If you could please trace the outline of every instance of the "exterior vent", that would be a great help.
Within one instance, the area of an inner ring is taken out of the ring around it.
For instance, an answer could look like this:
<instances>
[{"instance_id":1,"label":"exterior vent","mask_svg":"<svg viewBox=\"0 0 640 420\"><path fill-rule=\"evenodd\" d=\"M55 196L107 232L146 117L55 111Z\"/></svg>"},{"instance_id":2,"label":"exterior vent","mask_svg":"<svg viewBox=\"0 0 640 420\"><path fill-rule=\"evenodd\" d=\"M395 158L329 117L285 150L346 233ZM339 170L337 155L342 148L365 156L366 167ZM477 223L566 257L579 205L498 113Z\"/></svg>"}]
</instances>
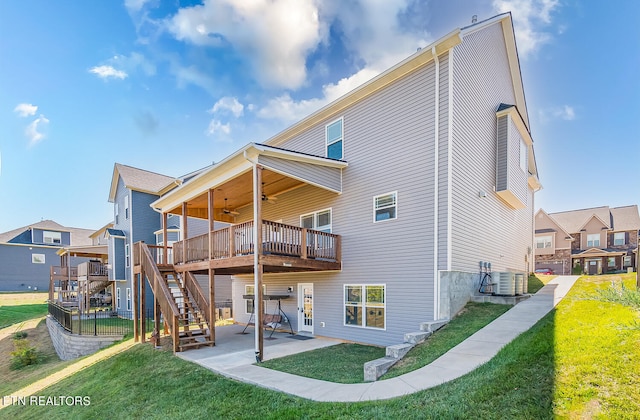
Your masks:
<instances>
[{"instance_id":1,"label":"exterior vent","mask_svg":"<svg viewBox=\"0 0 640 420\"><path fill-rule=\"evenodd\" d=\"M515 273L511 272L498 272L497 275L496 288L494 293L495 295L510 296L515 296Z\"/></svg>"}]
</instances>

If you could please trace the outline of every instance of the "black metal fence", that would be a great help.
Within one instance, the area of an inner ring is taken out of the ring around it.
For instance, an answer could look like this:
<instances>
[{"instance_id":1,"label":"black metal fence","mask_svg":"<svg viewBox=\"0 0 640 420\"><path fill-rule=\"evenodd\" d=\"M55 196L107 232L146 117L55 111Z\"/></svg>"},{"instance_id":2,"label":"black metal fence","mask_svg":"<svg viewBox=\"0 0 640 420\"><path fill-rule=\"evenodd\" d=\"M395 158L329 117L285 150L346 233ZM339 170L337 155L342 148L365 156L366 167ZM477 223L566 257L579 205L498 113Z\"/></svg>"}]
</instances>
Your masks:
<instances>
[{"instance_id":1,"label":"black metal fence","mask_svg":"<svg viewBox=\"0 0 640 420\"><path fill-rule=\"evenodd\" d=\"M129 335L133 334L133 328L134 324L132 311L120 311L98 309L92 310L87 314L82 314L77 311L71 310L58 305L52 302L48 302L48 308L49 314L67 331L72 334L83 335L101 336L114 335ZM146 326L147 332L152 332L153 328L153 310L147 310L146 317Z\"/></svg>"}]
</instances>

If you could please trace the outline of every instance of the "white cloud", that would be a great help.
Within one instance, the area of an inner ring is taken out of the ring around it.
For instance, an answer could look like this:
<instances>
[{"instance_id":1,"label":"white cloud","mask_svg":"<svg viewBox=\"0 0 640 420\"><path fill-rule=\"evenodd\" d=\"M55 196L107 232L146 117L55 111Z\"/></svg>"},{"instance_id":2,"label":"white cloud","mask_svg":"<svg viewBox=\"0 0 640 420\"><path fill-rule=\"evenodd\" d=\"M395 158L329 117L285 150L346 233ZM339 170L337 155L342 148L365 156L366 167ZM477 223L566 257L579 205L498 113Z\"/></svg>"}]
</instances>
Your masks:
<instances>
[{"instance_id":1,"label":"white cloud","mask_svg":"<svg viewBox=\"0 0 640 420\"><path fill-rule=\"evenodd\" d=\"M15 112L21 117L25 117L35 115L36 112L38 108L39 107L32 104L22 103L17 105L14 109Z\"/></svg>"},{"instance_id":2,"label":"white cloud","mask_svg":"<svg viewBox=\"0 0 640 420\"><path fill-rule=\"evenodd\" d=\"M33 146L45 138L45 134L41 132L48 125L50 121L42 114L28 125L25 131L25 134L29 140L29 146Z\"/></svg>"},{"instance_id":3,"label":"white cloud","mask_svg":"<svg viewBox=\"0 0 640 420\"><path fill-rule=\"evenodd\" d=\"M323 86L323 93L321 97L297 101L293 100L288 92L268 101L267 105L260 109L257 114L259 117L267 119L275 118L287 122L291 122L296 121L310 114L352 90L379 74L379 71L368 68L364 68L350 77L342 79L335 84L330 84Z\"/></svg>"},{"instance_id":4,"label":"white cloud","mask_svg":"<svg viewBox=\"0 0 640 420\"><path fill-rule=\"evenodd\" d=\"M219 0L205 0L204 4L180 9L168 22L168 29L178 39L196 44L213 46L230 45L250 61L256 78L265 86L294 89L300 87L306 80L306 55L316 48L321 40L320 25L317 8L313 0Z\"/></svg>"},{"instance_id":5,"label":"white cloud","mask_svg":"<svg viewBox=\"0 0 640 420\"><path fill-rule=\"evenodd\" d=\"M173 61L171 65L171 72L176 77L178 88L184 88L187 84L192 84L201 88L213 95L215 92L215 85L213 79L207 74L201 71L194 66L185 67Z\"/></svg>"},{"instance_id":6,"label":"white cloud","mask_svg":"<svg viewBox=\"0 0 640 420\"><path fill-rule=\"evenodd\" d=\"M571 121L575 120L577 116L574 107L565 104L561 106L557 106L539 110L539 115L541 123L547 123L553 120L558 120Z\"/></svg>"},{"instance_id":7,"label":"white cloud","mask_svg":"<svg viewBox=\"0 0 640 420\"><path fill-rule=\"evenodd\" d=\"M144 5L150 1L151 0L125 0L124 2L125 6L129 12L137 12L141 10L144 6Z\"/></svg>"},{"instance_id":8,"label":"white cloud","mask_svg":"<svg viewBox=\"0 0 640 420\"><path fill-rule=\"evenodd\" d=\"M95 66L88 71L94 74L103 79L113 78L120 79L124 79L129 76L127 73L121 70L116 70L113 66L108 65L104 65L100 66Z\"/></svg>"},{"instance_id":9,"label":"white cloud","mask_svg":"<svg viewBox=\"0 0 640 420\"><path fill-rule=\"evenodd\" d=\"M109 64L113 67L121 68L127 75L140 69L148 76L152 76L156 74L156 66L141 54L133 51L129 56L123 55L117 55L109 60Z\"/></svg>"},{"instance_id":10,"label":"white cloud","mask_svg":"<svg viewBox=\"0 0 640 420\"><path fill-rule=\"evenodd\" d=\"M413 27L401 21L400 16L409 12L418 4L410 0L357 1L346 4L338 0L333 0L322 3L321 10L323 33L327 38L329 27L334 21L342 31L341 39L351 54L351 60L359 65L359 69L353 74L334 83L324 85L320 97L295 101L288 92L268 101L266 105L258 111L258 116L265 118L276 118L289 122L299 120L364 83L414 53L418 48L429 44L430 34L423 28Z\"/></svg>"},{"instance_id":11,"label":"white cloud","mask_svg":"<svg viewBox=\"0 0 640 420\"><path fill-rule=\"evenodd\" d=\"M207 112L214 114L221 112L223 113L230 112L234 117L238 118L243 115L244 106L234 97L223 97L214 104L214 106Z\"/></svg>"},{"instance_id":12,"label":"white cloud","mask_svg":"<svg viewBox=\"0 0 640 420\"><path fill-rule=\"evenodd\" d=\"M519 55L524 58L534 53L543 45L551 41L551 35L547 32L542 31L539 27L551 25L551 15L560 4L559 0L493 0L493 6L496 12L501 13L511 11L513 20Z\"/></svg>"},{"instance_id":13,"label":"white cloud","mask_svg":"<svg viewBox=\"0 0 640 420\"><path fill-rule=\"evenodd\" d=\"M220 120L212 119L206 131L207 135L211 136L217 133L222 133L228 136L231 132L231 128L229 124L222 124Z\"/></svg>"}]
</instances>

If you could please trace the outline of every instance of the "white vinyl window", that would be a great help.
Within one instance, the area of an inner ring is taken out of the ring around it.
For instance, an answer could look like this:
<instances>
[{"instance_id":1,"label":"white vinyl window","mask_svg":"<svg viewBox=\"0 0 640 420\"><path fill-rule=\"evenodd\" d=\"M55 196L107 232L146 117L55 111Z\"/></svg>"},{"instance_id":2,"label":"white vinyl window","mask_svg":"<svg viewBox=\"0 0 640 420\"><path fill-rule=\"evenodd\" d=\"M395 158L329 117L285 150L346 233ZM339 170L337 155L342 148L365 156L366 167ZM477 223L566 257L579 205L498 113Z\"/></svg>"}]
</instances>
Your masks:
<instances>
[{"instance_id":1,"label":"white vinyl window","mask_svg":"<svg viewBox=\"0 0 640 420\"><path fill-rule=\"evenodd\" d=\"M376 222L388 220L392 220L397 219L397 191L373 197L373 210L374 216L373 221Z\"/></svg>"},{"instance_id":2,"label":"white vinyl window","mask_svg":"<svg viewBox=\"0 0 640 420\"><path fill-rule=\"evenodd\" d=\"M317 230L322 232L331 233L332 227L332 209L325 209L317 212L301 215L300 218L300 226L304 228Z\"/></svg>"},{"instance_id":3,"label":"white vinyl window","mask_svg":"<svg viewBox=\"0 0 640 420\"><path fill-rule=\"evenodd\" d=\"M131 292L131 288L126 288L126 299L127 311L131 311L132 307Z\"/></svg>"},{"instance_id":4,"label":"white vinyl window","mask_svg":"<svg viewBox=\"0 0 640 420\"><path fill-rule=\"evenodd\" d=\"M125 220L128 220L129 218L129 197L128 195L124 197L124 206Z\"/></svg>"},{"instance_id":5,"label":"white vinyl window","mask_svg":"<svg viewBox=\"0 0 640 420\"><path fill-rule=\"evenodd\" d=\"M618 232L614 233L614 244L612 245L625 245L626 241L625 234L625 232Z\"/></svg>"},{"instance_id":6,"label":"white vinyl window","mask_svg":"<svg viewBox=\"0 0 640 420\"><path fill-rule=\"evenodd\" d=\"M120 288L116 288L116 309L120 309L121 307L121 290Z\"/></svg>"},{"instance_id":7,"label":"white vinyl window","mask_svg":"<svg viewBox=\"0 0 640 420\"><path fill-rule=\"evenodd\" d=\"M615 257L608 257L608 267L611 268L615 268L616 264Z\"/></svg>"},{"instance_id":8,"label":"white vinyl window","mask_svg":"<svg viewBox=\"0 0 640 420\"><path fill-rule=\"evenodd\" d=\"M114 206L114 219L116 226L119 222L119 207L118 203L115 203Z\"/></svg>"},{"instance_id":9,"label":"white vinyl window","mask_svg":"<svg viewBox=\"0 0 640 420\"><path fill-rule=\"evenodd\" d=\"M537 249L550 248L552 247L552 236L539 236L535 238L536 240L536 247Z\"/></svg>"},{"instance_id":10,"label":"white vinyl window","mask_svg":"<svg viewBox=\"0 0 640 420\"><path fill-rule=\"evenodd\" d=\"M32 254L32 263L35 264L45 264L46 259L45 258L45 254L34 254L36 253Z\"/></svg>"},{"instance_id":11,"label":"white vinyl window","mask_svg":"<svg viewBox=\"0 0 640 420\"><path fill-rule=\"evenodd\" d=\"M600 234L588 234L587 237L587 246L590 247L599 247L600 245Z\"/></svg>"},{"instance_id":12,"label":"white vinyl window","mask_svg":"<svg viewBox=\"0 0 640 420\"><path fill-rule=\"evenodd\" d=\"M528 149L526 144L522 139L520 142L520 160L520 166L522 170L526 173L528 173L527 160Z\"/></svg>"},{"instance_id":13,"label":"white vinyl window","mask_svg":"<svg viewBox=\"0 0 640 420\"><path fill-rule=\"evenodd\" d=\"M343 119L341 118L326 126L326 157L334 159L343 159Z\"/></svg>"},{"instance_id":14,"label":"white vinyl window","mask_svg":"<svg viewBox=\"0 0 640 420\"><path fill-rule=\"evenodd\" d=\"M125 265L126 267L130 267L130 251L129 244L125 244Z\"/></svg>"},{"instance_id":15,"label":"white vinyl window","mask_svg":"<svg viewBox=\"0 0 640 420\"><path fill-rule=\"evenodd\" d=\"M61 239L62 237L61 232L45 231L43 231L43 242L49 244L61 244Z\"/></svg>"},{"instance_id":16,"label":"white vinyl window","mask_svg":"<svg viewBox=\"0 0 640 420\"><path fill-rule=\"evenodd\" d=\"M623 265L624 267L628 267L632 266L632 257L630 256L624 256L623 259Z\"/></svg>"},{"instance_id":17,"label":"white vinyl window","mask_svg":"<svg viewBox=\"0 0 640 420\"><path fill-rule=\"evenodd\" d=\"M245 313L247 314L251 314L254 310L254 299L244 299L245 301ZM255 295L255 289L254 285L245 285L245 295ZM266 295L266 285L263 284L263 296Z\"/></svg>"},{"instance_id":18,"label":"white vinyl window","mask_svg":"<svg viewBox=\"0 0 640 420\"><path fill-rule=\"evenodd\" d=\"M385 329L386 321L386 285L375 284L373 285L344 285L344 325L349 326L353 326L366 328Z\"/></svg>"}]
</instances>

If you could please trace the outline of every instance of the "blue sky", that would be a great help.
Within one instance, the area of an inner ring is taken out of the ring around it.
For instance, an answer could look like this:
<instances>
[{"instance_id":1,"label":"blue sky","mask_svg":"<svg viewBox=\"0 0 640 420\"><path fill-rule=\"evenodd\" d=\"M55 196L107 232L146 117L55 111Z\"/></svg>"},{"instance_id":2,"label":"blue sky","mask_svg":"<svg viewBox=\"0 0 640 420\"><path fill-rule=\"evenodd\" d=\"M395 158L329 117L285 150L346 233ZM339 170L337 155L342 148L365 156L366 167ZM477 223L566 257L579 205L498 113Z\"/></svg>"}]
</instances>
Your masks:
<instances>
[{"instance_id":1,"label":"blue sky","mask_svg":"<svg viewBox=\"0 0 640 420\"><path fill-rule=\"evenodd\" d=\"M113 209L107 201L114 162L118 162L177 177L217 161L251 141L260 142L452 30L470 24L472 15L482 20L509 9L513 14L529 115L543 190L536 195L536 206L551 212L592 206L637 204L640 193L637 158L640 154L640 38L637 32L640 2L629 0L592 1L544 0L354 0L350 1L272 0L226 0L184 1L136 0L91 2L81 1L20 0L0 3L0 232L49 218L68 226L98 228L111 220Z\"/></svg>"}]
</instances>

